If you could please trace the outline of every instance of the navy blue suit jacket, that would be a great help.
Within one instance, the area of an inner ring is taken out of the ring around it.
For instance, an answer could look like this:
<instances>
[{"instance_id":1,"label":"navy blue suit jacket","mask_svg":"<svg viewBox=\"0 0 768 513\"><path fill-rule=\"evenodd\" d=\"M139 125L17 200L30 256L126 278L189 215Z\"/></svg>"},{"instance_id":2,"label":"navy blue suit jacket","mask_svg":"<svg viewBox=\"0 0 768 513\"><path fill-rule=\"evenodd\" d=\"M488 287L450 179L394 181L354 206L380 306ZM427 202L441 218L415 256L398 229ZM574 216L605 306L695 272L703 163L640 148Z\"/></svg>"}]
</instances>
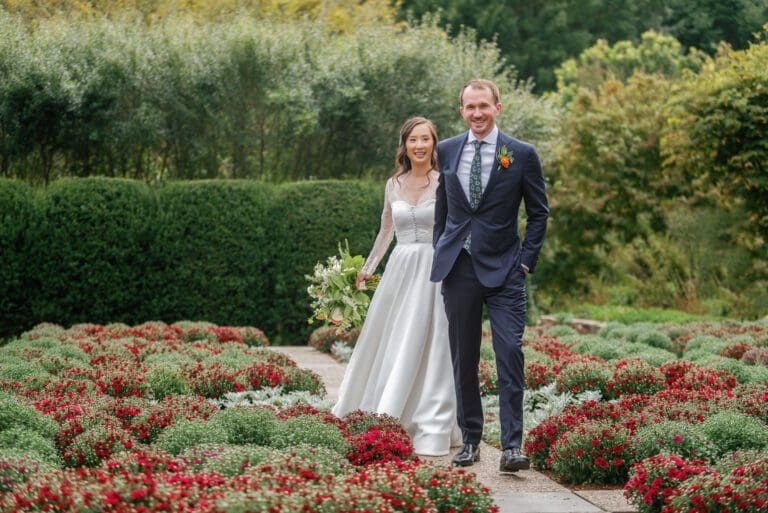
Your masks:
<instances>
[{"instance_id":1,"label":"navy blue suit jacket","mask_svg":"<svg viewBox=\"0 0 768 513\"><path fill-rule=\"evenodd\" d=\"M479 281L486 287L499 287L513 269L519 269L522 263L533 273L545 236L549 211L545 184L538 155L532 145L513 138L499 131L496 149L497 153L504 145L514 158L509 168L502 167L496 159L477 209L472 209L457 176L457 171L462 151L467 142L469 131L440 142L437 149L440 174L436 197L435 222L433 235L434 255L430 280L437 282L443 280L450 272L468 234L472 232L472 262ZM521 201L524 201L527 217L525 240L521 243L518 227L518 214Z\"/></svg>"}]
</instances>

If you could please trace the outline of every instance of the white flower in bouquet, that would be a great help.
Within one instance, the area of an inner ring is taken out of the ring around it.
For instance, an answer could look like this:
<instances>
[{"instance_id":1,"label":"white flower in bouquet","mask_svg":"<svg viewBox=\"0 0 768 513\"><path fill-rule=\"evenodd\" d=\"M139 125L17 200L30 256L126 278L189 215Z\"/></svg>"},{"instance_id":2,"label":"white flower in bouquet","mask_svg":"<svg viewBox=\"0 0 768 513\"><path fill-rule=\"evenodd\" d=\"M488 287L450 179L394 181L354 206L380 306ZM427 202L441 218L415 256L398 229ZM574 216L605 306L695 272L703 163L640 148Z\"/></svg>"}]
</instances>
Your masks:
<instances>
[{"instance_id":1,"label":"white flower in bouquet","mask_svg":"<svg viewBox=\"0 0 768 513\"><path fill-rule=\"evenodd\" d=\"M366 281L366 290L358 290L355 286L355 281L364 264L364 259L361 255L350 256L348 241L345 241L345 249L339 244L339 254L328 257L325 265L319 262L314 266L314 274L304 276L310 283L307 291L312 300L311 305L314 314L307 320L311 324L317 319L336 326L339 331L346 331L354 327L360 327L364 321L370 301L370 292L374 290L379 277L375 276Z\"/></svg>"}]
</instances>

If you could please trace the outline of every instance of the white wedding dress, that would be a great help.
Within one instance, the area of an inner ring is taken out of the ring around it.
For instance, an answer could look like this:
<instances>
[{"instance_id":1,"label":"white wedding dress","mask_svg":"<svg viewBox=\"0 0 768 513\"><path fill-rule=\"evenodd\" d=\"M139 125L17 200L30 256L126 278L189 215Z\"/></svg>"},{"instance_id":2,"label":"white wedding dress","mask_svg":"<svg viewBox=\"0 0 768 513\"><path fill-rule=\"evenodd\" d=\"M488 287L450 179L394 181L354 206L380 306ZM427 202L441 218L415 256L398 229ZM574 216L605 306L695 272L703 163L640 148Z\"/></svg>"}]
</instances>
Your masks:
<instances>
[{"instance_id":1,"label":"white wedding dress","mask_svg":"<svg viewBox=\"0 0 768 513\"><path fill-rule=\"evenodd\" d=\"M428 187L410 192L399 182L391 179L387 182L380 230L363 270L372 275L395 234L397 243L389 258L384 272L370 304L367 316L345 374L333 413L340 417L356 409L387 414L398 418L410 436L417 454L435 456L447 455L451 445L460 443L460 433L456 425L456 403L448 337L448 326L439 284L429 281L433 252L432 241L435 201L438 174L432 171Z\"/></svg>"}]
</instances>

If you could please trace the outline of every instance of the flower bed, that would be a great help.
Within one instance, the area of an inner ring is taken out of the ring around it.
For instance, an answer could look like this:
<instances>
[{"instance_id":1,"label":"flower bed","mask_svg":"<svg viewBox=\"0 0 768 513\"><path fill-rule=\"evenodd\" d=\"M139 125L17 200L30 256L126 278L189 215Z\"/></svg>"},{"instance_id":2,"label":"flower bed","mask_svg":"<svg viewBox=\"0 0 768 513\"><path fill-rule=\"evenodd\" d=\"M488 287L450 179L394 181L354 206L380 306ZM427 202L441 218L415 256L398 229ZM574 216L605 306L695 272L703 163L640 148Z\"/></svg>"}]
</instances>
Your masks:
<instances>
[{"instance_id":1,"label":"flower bed","mask_svg":"<svg viewBox=\"0 0 768 513\"><path fill-rule=\"evenodd\" d=\"M745 357L768 349L768 325L764 323L713 325L699 323L689 326L620 325L612 322L597 336L564 332L559 336L531 332L525 342L529 388L553 384L561 393L598 390L604 399L566 406L558 413L526 427L525 449L537 469L548 469L563 483L625 484L627 497L643 512L675 513L685 511L764 511L768 490L764 469L768 453L768 369L760 360ZM719 459L746 451L753 455L753 460L726 472L717 469ZM712 487L716 492L698 497L696 490ZM749 479L738 474L748 472ZM602 356L590 354L594 350Z\"/></svg>"},{"instance_id":2,"label":"flower bed","mask_svg":"<svg viewBox=\"0 0 768 513\"><path fill-rule=\"evenodd\" d=\"M318 511L435 512L440 511L497 512L488 492L467 472L430 466L414 456L412 442L396 418L356 411L341 419L309 404L233 406L224 399L230 392L253 393L274 389L323 395L325 391L317 374L298 368L289 358L261 347L269 342L256 328L226 328L203 323L148 323L134 327L122 325L79 325L66 330L50 324L41 325L0 349L0 511L240 512L249 511Z\"/></svg>"}]
</instances>

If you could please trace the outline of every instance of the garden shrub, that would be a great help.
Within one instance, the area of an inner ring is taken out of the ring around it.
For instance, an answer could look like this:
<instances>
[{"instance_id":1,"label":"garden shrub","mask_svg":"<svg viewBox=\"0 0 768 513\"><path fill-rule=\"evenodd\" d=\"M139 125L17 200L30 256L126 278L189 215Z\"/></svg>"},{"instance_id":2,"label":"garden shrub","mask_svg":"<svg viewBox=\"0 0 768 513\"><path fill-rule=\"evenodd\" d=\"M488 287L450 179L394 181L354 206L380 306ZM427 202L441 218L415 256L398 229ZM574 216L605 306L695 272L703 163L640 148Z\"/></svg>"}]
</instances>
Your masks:
<instances>
[{"instance_id":1,"label":"garden shrub","mask_svg":"<svg viewBox=\"0 0 768 513\"><path fill-rule=\"evenodd\" d=\"M226 476L233 476L242 475L250 467L265 463L274 464L280 454L278 450L263 446L246 444L234 445L200 444L181 452L177 459L185 462L190 469L199 472L217 472Z\"/></svg>"},{"instance_id":2,"label":"garden shrub","mask_svg":"<svg viewBox=\"0 0 768 513\"><path fill-rule=\"evenodd\" d=\"M555 379L556 388L559 393L568 392L574 394L590 390L596 390L601 392L601 394L606 395L606 389L608 381L611 376L611 372L604 362L591 361L581 361L565 365Z\"/></svg>"},{"instance_id":3,"label":"garden shrub","mask_svg":"<svg viewBox=\"0 0 768 513\"><path fill-rule=\"evenodd\" d=\"M643 344L634 343L627 345L625 350L628 356L640 359L653 366L654 367L659 367L665 363L677 359L676 354L663 349L648 346Z\"/></svg>"},{"instance_id":4,"label":"garden shrub","mask_svg":"<svg viewBox=\"0 0 768 513\"><path fill-rule=\"evenodd\" d=\"M131 448L135 445L135 441L129 432L121 428L118 422L105 419L86 426L81 433L76 435L72 441L62 449L65 465L69 467L94 467L98 465L104 460L109 459L114 454Z\"/></svg>"},{"instance_id":5,"label":"garden shrub","mask_svg":"<svg viewBox=\"0 0 768 513\"><path fill-rule=\"evenodd\" d=\"M625 394L641 394L652 395L663 389L665 384L663 375L658 369L641 359L634 358L620 360L616 363L611 377L607 382L605 389L605 394L607 398L617 398Z\"/></svg>"},{"instance_id":6,"label":"garden shrub","mask_svg":"<svg viewBox=\"0 0 768 513\"><path fill-rule=\"evenodd\" d=\"M37 475L50 473L59 467L48 460L35 451L27 451L22 448L0 448L0 494L6 494L10 497L11 493L30 479L34 479Z\"/></svg>"},{"instance_id":7,"label":"garden shrub","mask_svg":"<svg viewBox=\"0 0 768 513\"><path fill-rule=\"evenodd\" d=\"M346 345L350 347L354 347L360 332L359 328L353 328L347 331L340 331L334 326L321 326L312 331L308 339L308 345L324 353L331 353L334 345L338 342Z\"/></svg>"},{"instance_id":8,"label":"garden shrub","mask_svg":"<svg viewBox=\"0 0 768 513\"><path fill-rule=\"evenodd\" d=\"M743 362L749 365L755 365L759 366L768 367L768 348L762 347L758 347L746 351L742 357Z\"/></svg>"},{"instance_id":9,"label":"garden shrub","mask_svg":"<svg viewBox=\"0 0 768 513\"><path fill-rule=\"evenodd\" d=\"M634 340L634 342L647 345L653 347L666 350L670 352L674 352L674 346L669 336L658 330L647 330L639 334Z\"/></svg>"},{"instance_id":10,"label":"garden shrub","mask_svg":"<svg viewBox=\"0 0 768 513\"><path fill-rule=\"evenodd\" d=\"M732 411L720 411L706 418L702 425L703 431L716 447L718 456L722 456L735 451L747 449L762 449L768 446L768 432L764 423L752 416Z\"/></svg>"},{"instance_id":11,"label":"garden shrub","mask_svg":"<svg viewBox=\"0 0 768 513\"><path fill-rule=\"evenodd\" d=\"M160 400L167 396L174 395L186 395L189 391L189 386L183 370L179 367L174 365L165 365L157 364L150 367L147 372L145 377L148 390L152 397L156 400Z\"/></svg>"},{"instance_id":12,"label":"garden shrub","mask_svg":"<svg viewBox=\"0 0 768 513\"><path fill-rule=\"evenodd\" d=\"M720 474L711 470L699 474L687 480L679 486L669 500L670 511L695 513L712 512L739 511L759 513L765 511L765 507L768 502L768 494L765 488L765 483L768 478L768 456L738 467L726 474Z\"/></svg>"},{"instance_id":13,"label":"garden shrub","mask_svg":"<svg viewBox=\"0 0 768 513\"><path fill-rule=\"evenodd\" d=\"M618 484L626 482L630 465L634 459L629 430L608 421L596 420L580 424L565 433L551 448L552 468L553 473L558 479L571 484L593 483L608 484Z\"/></svg>"},{"instance_id":14,"label":"garden shrub","mask_svg":"<svg viewBox=\"0 0 768 513\"><path fill-rule=\"evenodd\" d=\"M647 458L632 466L630 470L629 478L624 488L624 495L630 504L637 508L638 513L661 513L668 500L680 485L692 477L709 471L706 461L699 459L685 459L675 455L664 454Z\"/></svg>"},{"instance_id":15,"label":"garden shrub","mask_svg":"<svg viewBox=\"0 0 768 513\"><path fill-rule=\"evenodd\" d=\"M592 335L582 337L571 349L580 354L590 354L601 358L607 361L620 358L627 356L627 344L623 343L618 343L614 340L608 340L599 336Z\"/></svg>"},{"instance_id":16,"label":"garden shrub","mask_svg":"<svg viewBox=\"0 0 768 513\"><path fill-rule=\"evenodd\" d=\"M683 459L699 459L711 462L716 459L717 449L708 438L701 425L685 421L666 420L638 427L632 437L634 454L637 461L664 453L678 456Z\"/></svg>"},{"instance_id":17,"label":"garden shrub","mask_svg":"<svg viewBox=\"0 0 768 513\"><path fill-rule=\"evenodd\" d=\"M142 309L147 299L148 286L147 279L154 267L148 259L154 235L156 200L146 184L138 181L96 178L58 180L49 186L36 204L37 221L29 230L30 247L27 256L31 262L28 289L34 291L29 298L32 322L51 321L64 325L86 321L98 323L135 320L143 315Z\"/></svg>"},{"instance_id":18,"label":"garden shrub","mask_svg":"<svg viewBox=\"0 0 768 513\"><path fill-rule=\"evenodd\" d=\"M56 466L61 466L61 459L53 439L44 437L37 432L19 427L0 431L0 450L17 448L22 450L36 453L44 461Z\"/></svg>"},{"instance_id":19,"label":"garden shrub","mask_svg":"<svg viewBox=\"0 0 768 513\"><path fill-rule=\"evenodd\" d=\"M562 337L569 336L578 335L578 333L575 329L570 326L566 325L554 325L546 330L545 333L547 336L556 337Z\"/></svg>"},{"instance_id":20,"label":"garden shrub","mask_svg":"<svg viewBox=\"0 0 768 513\"><path fill-rule=\"evenodd\" d=\"M161 450L173 455L179 455L185 450L201 444L223 444L227 442L228 434L224 427L220 425L201 420L190 420L182 419L165 429L157 438L155 445L157 449Z\"/></svg>"},{"instance_id":21,"label":"garden shrub","mask_svg":"<svg viewBox=\"0 0 768 513\"><path fill-rule=\"evenodd\" d=\"M31 324L28 316L31 295L28 288L31 277L30 262L28 258L28 249L30 242L29 226L36 222L36 213L33 207L33 189L25 183L0 177L0 250L3 259L0 268L0 338L12 334L17 334Z\"/></svg>"},{"instance_id":22,"label":"garden shrub","mask_svg":"<svg viewBox=\"0 0 768 513\"><path fill-rule=\"evenodd\" d=\"M325 397L326 393L326 389L322 379L318 373L310 369L294 367L289 367L285 369L286 375L286 379L283 386L285 392L301 391L305 391L311 394L321 397Z\"/></svg>"},{"instance_id":23,"label":"garden shrub","mask_svg":"<svg viewBox=\"0 0 768 513\"><path fill-rule=\"evenodd\" d=\"M346 455L349 449L349 445L342 432L334 425L326 423L322 419L312 415L301 415L288 418L280 422L273 434L269 444L273 447L282 449L294 447L299 444L308 444L312 446L328 448L342 455Z\"/></svg>"},{"instance_id":24,"label":"garden shrub","mask_svg":"<svg viewBox=\"0 0 768 513\"><path fill-rule=\"evenodd\" d=\"M604 338L609 339L626 339L627 337L629 328L625 324L618 322L609 322L598 331L598 335Z\"/></svg>"},{"instance_id":25,"label":"garden shrub","mask_svg":"<svg viewBox=\"0 0 768 513\"><path fill-rule=\"evenodd\" d=\"M711 354L718 354L729 344L726 340L714 336L704 335L699 335L691 338L686 345L683 355L688 359L689 352L690 353L697 350L705 351Z\"/></svg>"},{"instance_id":26,"label":"garden shrub","mask_svg":"<svg viewBox=\"0 0 768 513\"><path fill-rule=\"evenodd\" d=\"M264 446L269 445L272 434L278 426L274 413L270 409L255 407L234 407L217 412L210 417L208 422L212 425L222 428L227 433L227 443L237 445L251 444Z\"/></svg>"},{"instance_id":27,"label":"garden shrub","mask_svg":"<svg viewBox=\"0 0 768 513\"><path fill-rule=\"evenodd\" d=\"M713 469L721 475L730 474L733 470L759 460L768 458L768 453L764 450L745 449L733 452L724 456L715 462Z\"/></svg>"},{"instance_id":28,"label":"garden shrub","mask_svg":"<svg viewBox=\"0 0 768 513\"><path fill-rule=\"evenodd\" d=\"M38 412L34 407L25 405L20 402L12 395L0 392L0 432L10 429L17 428L21 428L33 431L46 438L53 439L59 429L58 424L53 419Z\"/></svg>"}]
</instances>

